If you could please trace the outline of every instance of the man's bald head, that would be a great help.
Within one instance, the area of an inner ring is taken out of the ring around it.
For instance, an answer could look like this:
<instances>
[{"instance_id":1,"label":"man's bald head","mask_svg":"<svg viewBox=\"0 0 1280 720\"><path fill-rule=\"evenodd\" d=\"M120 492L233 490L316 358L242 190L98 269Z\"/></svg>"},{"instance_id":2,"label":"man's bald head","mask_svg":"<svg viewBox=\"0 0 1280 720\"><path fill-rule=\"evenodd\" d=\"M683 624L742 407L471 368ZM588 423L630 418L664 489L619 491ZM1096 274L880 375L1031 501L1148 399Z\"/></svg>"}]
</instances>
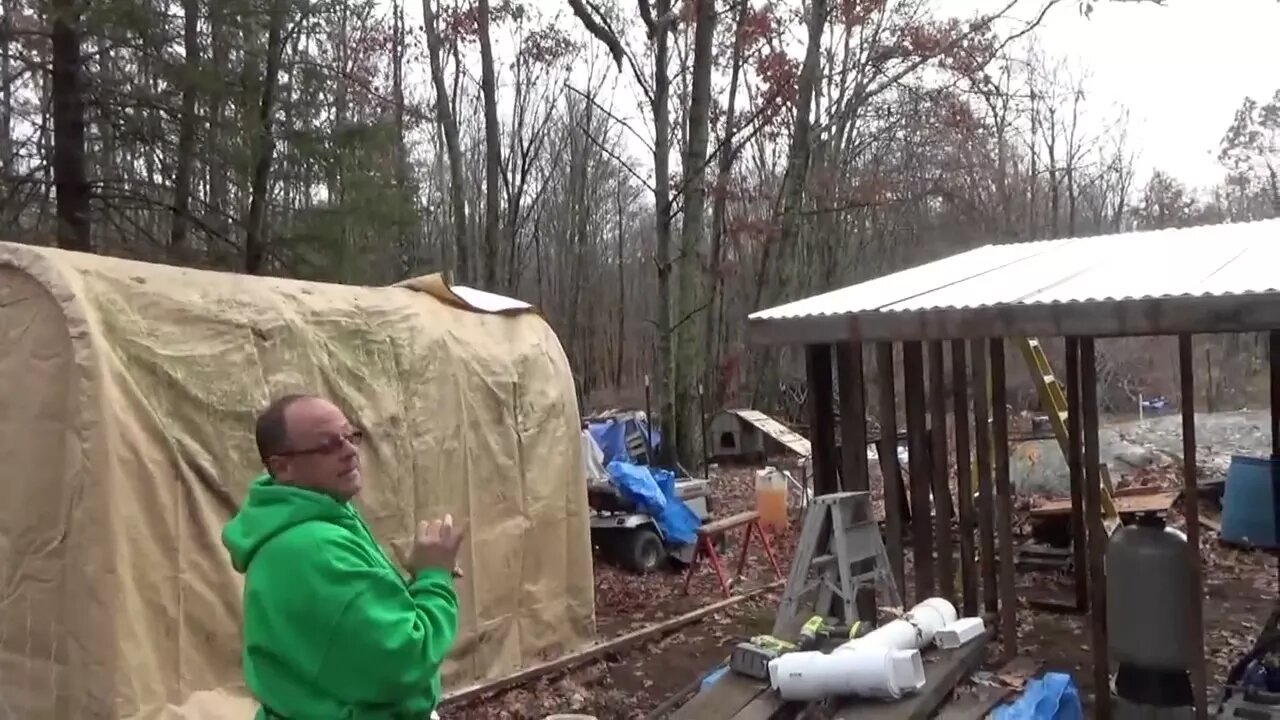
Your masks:
<instances>
[{"instance_id":1,"label":"man's bald head","mask_svg":"<svg viewBox=\"0 0 1280 720\"><path fill-rule=\"evenodd\" d=\"M357 449L364 435L353 428L343 412L328 400L307 394L289 394L274 400L258 417L255 429L255 437L260 457L269 474L278 482L307 488L330 495L341 501L347 501L358 492L362 484Z\"/></svg>"},{"instance_id":2,"label":"man's bald head","mask_svg":"<svg viewBox=\"0 0 1280 720\"><path fill-rule=\"evenodd\" d=\"M288 425L287 412L290 406L300 401L319 398L306 394L288 394L273 400L257 417L255 429L255 438L260 458L264 466L268 465L268 459L288 450Z\"/></svg>"}]
</instances>

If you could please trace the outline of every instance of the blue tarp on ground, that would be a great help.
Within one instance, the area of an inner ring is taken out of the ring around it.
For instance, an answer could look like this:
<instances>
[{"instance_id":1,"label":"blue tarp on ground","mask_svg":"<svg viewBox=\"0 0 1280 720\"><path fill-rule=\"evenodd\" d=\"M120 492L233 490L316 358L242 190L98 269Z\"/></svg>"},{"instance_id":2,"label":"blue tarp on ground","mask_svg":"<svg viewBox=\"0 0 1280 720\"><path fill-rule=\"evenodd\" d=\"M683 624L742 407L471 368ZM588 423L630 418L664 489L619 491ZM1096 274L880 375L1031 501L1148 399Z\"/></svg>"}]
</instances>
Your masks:
<instances>
[{"instance_id":1,"label":"blue tarp on ground","mask_svg":"<svg viewBox=\"0 0 1280 720\"><path fill-rule=\"evenodd\" d=\"M678 545L690 544L696 541L700 520L687 505L674 494L675 476L669 471L636 465L624 460L611 460L606 467L612 481L618 488L624 497L653 518L667 543Z\"/></svg>"},{"instance_id":2,"label":"blue tarp on ground","mask_svg":"<svg viewBox=\"0 0 1280 720\"><path fill-rule=\"evenodd\" d=\"M1083 713L1077 689L1070 675L1055 672L1051 672L1029 682L1023 694L1014 702L997 707L989 716L994 720L1083 720Z\"/></svg>"},{"instance_id":3,"label":"blue tarp on ground","mask_svg":"<svg viewBox=\"0 0 1280 720\"><path fill-rule=\"evenodd\" d=\"M660 445L661 438L657 429L649 427L646 422L634 417L621 418L588 423L588 431L601 449L606 462L618 459L630 460L627 449L626 438L628 427L636 427L642 435L647 429L650 450L656 453Z\"/></svg>"}]
</instances>

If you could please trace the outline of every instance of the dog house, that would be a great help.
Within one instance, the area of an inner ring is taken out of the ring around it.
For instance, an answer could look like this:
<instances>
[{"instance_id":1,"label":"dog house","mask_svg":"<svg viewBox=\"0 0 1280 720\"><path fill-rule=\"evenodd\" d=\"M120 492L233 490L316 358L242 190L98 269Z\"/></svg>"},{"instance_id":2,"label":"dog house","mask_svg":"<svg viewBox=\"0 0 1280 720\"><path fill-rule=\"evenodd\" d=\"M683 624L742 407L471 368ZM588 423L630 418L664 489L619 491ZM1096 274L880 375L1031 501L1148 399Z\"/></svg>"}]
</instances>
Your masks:
<instances>
[{"instance_id":1,"label":"dog house","mask_svg":"<svg viewBox=\"0 0 1280 720\"><path fill-rule=\"evenodd\" d=\"M808 458L811 452L809 441L775 419L759 411L748 409L731 409L720 412L713 417L708 429L708 445L712 458L723 461L756 462L771 456L794 453L802 458Z\"/></svg>"}]
</instances>

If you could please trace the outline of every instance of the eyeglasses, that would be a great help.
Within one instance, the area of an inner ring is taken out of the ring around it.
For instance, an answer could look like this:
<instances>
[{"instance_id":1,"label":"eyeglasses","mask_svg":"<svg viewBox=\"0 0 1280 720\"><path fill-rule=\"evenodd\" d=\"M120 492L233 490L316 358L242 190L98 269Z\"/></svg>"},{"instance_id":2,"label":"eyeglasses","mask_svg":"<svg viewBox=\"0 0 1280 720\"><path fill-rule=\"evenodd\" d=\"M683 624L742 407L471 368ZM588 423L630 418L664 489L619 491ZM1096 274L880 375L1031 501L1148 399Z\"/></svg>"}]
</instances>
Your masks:
<instances>
[{"instance_id":1,"label":"eyeglasses","mask_svg":"<svg viewBox=\"0 0 1280 720\"><path fill-rule=\"evenodd\" d=\"M364 440L364 432L360 430L353 431L335 436L324 442L309 448L282 451L275 454L283 457L311 455L330 455L341 452L347 444L359 448Z\"/></svg>"}]
</instances>

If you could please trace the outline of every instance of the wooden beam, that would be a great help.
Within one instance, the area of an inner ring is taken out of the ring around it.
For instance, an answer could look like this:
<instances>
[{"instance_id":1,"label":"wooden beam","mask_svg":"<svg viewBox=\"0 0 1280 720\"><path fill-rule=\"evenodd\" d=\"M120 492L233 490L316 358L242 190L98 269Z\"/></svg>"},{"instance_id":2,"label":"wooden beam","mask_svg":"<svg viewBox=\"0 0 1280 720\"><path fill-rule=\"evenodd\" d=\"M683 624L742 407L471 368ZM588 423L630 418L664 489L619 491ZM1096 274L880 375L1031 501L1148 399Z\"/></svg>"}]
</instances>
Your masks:
<instances>
[{"instance_id":1,"label":"wooden beam","mask_svg":"<svg viewBox=\"0 0 1280 720\"><path fill-rule=\"evenodd\" d=\"M748 599L782 586L785 581L779 580L670 619L591 646L559 658L530 667L500 679L488 681L445 693L440 704L443 708L497 692L548 674L564 671L608 654L619 652L637 644L658 639L679 629Z\"/></svg>"},{"instance_id":2,"label":"wooden beam","mask_svg":"<svg viewBox=\"0 0 1280 720\"><path fill-rule=\"evenodd\" d=\"M760 695L768 691L767 683L729 671L724 674L707 690L699 693L670 716L670 720L730 720Z\"/></svg>"}]
</instances>

